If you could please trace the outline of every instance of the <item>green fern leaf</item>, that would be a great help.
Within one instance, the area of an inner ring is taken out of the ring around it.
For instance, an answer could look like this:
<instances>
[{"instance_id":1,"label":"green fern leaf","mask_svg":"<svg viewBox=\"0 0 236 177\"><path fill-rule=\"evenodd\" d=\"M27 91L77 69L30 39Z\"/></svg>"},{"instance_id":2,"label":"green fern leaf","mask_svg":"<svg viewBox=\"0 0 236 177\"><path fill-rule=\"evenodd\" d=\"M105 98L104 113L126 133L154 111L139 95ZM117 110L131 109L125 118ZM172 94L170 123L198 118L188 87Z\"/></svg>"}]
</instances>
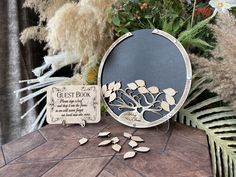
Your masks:
<instances>
[{"instance_id":1,"label":"green fern leaf","mask_svg":"<svg viewBox=\"0 0 236 177\"><path fill-rule=\"evenodd\" d=\"M213 46L209 44L205 41L201 39L197 38L193 39L188 40L190 41L185 41L186 45L187 45L198 48L204 50L206 50L206 48L213 48Z\"/></svg>"},{"instance_id":2,"label":"green fern leaf","mask_svg":"<svg viewBox=\"0 0 236 177\"><path fill-rule=\"evenodd\" d=\"M213 96L203 101L198 101L204 91L208 91L205 86L206 78L200 78L195 75L193 79L193 84L190 93L189 97L174 119L179 122L197 128L204 130L207 134L209 143L212 163L213 173L214 176L236 177L236 113L231 107L227 106L223 106L219 104L223 100L217 96Z\"/></svg>"},{"instance_id":3,"label":"green fern leaf","mask_svg":"<svg viewBox=\"0 0 236 177\"><path fill-rule=\"evenodd\" d=\"M206 26L211 20L214 17L210 17L198 23L194 26L193 27L188 29L189 30L184 31L179 35L178 39L181 43L185 43L185 41L189 38L193 38L191 39L195 38L196 35L200 32L202 28Z\"/></svg>"}]
</instances>

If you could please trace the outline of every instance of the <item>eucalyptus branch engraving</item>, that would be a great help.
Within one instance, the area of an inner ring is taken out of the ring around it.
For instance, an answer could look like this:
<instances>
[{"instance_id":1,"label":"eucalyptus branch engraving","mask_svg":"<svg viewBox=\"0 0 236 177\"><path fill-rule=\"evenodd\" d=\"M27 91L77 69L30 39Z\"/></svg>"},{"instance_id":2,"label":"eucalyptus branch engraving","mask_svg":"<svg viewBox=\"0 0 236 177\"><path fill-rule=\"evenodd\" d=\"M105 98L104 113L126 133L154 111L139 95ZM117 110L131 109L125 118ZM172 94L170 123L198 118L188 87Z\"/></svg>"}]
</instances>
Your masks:
<instances>
[{"instance_id":1,"label":"eucalyptus branch engraving","mask_svg":"<svg viewBox=\"0 0 236 177\"><path fill-rule=\"evenodd\" d=\"M162 115L161 112L165 111L166 112L171 112L171 106L176 104L174 96L178 93L172 88L167 88L162 91L156 86L147 87L144 80L136 80L135 82L129 83L125 89L122 89L122 83L114 81L110 83L106 84L102 86L102 92L107 102L110 107L115 107L122 112L119 116L119 118L129 120L129 121L148 122L144 118L144 113L147 112L153 112L151 113ZM162 100L160 97L162 94Z\"/></svg>"}]
</instances>

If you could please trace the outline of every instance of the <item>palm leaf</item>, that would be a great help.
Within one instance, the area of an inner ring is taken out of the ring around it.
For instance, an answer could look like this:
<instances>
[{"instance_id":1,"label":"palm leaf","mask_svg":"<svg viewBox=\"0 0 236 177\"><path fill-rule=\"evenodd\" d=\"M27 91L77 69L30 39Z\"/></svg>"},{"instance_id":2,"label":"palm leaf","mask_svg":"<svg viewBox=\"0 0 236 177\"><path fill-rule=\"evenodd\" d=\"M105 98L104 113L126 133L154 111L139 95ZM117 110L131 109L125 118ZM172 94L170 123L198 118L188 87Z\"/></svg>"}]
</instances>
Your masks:
<instances>
[{"instance_id":1,"label":"palm leaf","mask_svg":"<svg viewBox=\"0 0 236 177\"><path fill-rule=\"evenodd\" d=\"M200 78L195 75L193 79L193 84L188 98L184 105L178 113L174 118L177 121L184 124L197 128L201 129L205 131L208 137L209 144L212 163L213 173L214 176L236 177L236 118L236 114L234 110L230 107L222 104L222 99L218 96L211 96L206 99L202 101L198 101L202 96L202 94L208 91L205 84L208 81L204 78Z\"/></svg>"}]
</instances>

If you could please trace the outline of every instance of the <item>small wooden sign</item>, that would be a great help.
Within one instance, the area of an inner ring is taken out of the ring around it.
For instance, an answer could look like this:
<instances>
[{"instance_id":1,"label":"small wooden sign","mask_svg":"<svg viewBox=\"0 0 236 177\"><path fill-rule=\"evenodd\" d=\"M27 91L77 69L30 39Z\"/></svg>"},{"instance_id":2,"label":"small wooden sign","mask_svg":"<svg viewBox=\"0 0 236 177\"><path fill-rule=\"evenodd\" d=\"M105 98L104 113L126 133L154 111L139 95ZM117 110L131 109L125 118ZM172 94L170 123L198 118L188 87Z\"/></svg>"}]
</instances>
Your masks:
<instances>
[{"instance_id":1,"label":"small wooden sign","mask_svg":"<svg viewBox=\"0 0 236 177\"><path fill-rule=\"evenodd\" d=\"M61 124L64 120L66 124L82 124L82 122L91 123L97 123L101 120L100 105L100 91L99 87L95 85L84 86L55 86L51 87L47 92L47 122L50 124Z\"/></svg>"}]
</instances>

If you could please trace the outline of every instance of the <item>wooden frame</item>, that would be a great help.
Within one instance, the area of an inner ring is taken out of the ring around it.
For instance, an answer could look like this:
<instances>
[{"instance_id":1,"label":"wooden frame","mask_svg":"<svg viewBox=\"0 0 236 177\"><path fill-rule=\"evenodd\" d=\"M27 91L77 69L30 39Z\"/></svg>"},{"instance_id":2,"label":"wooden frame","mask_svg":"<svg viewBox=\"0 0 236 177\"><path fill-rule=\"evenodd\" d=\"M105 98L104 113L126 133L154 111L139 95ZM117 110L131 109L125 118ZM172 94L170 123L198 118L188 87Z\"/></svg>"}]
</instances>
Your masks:
<instances>
[{"instance_id":1,"label":"wooden frame","mask_svg":"<svg viewBox=\"0 0 236 177\"><path fill-rule=\"evenodd\" d=\"M185 63L186 69L186 82L185 86L184 91L180 99L174 108L167 114L158 120L140 125L135 124L135 123L131 125L129 122L119 120L119 116L118 116L112 111L102 95L102 98L105 104L105 106L107 110L111 115L113 117L118 121L126 125L131 127L142 128L146 128L156 126L168 120L175 115L182 106L187 98L191 86L192 72L191 65L187 52L178 40L169 34L163 31L156 29L154 29L151 34L163 36L164 37L173 43L178 49L183 57ZM98 75L98 83L101 88L102 86L101 79L104 66L107 58L114 48L120 43L126 39L133 36L133 34L129 32L121 37L116 41L112 44L105 54L101 62Z\"/></svg>"}]
</instances>

